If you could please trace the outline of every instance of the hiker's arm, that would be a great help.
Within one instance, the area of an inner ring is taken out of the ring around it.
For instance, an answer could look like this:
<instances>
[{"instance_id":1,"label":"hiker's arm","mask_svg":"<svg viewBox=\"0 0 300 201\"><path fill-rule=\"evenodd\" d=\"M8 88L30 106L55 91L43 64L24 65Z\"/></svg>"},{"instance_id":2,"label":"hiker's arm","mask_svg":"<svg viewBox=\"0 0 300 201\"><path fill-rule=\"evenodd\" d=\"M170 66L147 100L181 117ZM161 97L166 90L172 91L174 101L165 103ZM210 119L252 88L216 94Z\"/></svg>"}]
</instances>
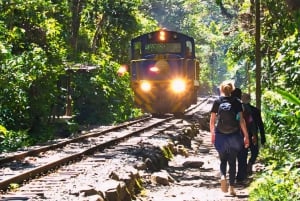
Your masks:
<instances>
[{"instance_id":1,"label":"hiker's arm","mask_svg":"<svg viewBox=\"0 0 300 201\"><path fill-rule=\"evenodd\" d=\"M249 146L249 137L248 132L247 130L245 121L243 117L242 112L240 112L240 127L242 130L242 132L244 136L244 142L245 148L248 148Z\"/></svg>"},{"instance_id":2,"label":"hiker's arm","mask_svg":"<svg viewBox=\"0 0 300 201\"><path fill-rule=\"evenodd\" d=\"M215 140L215 125L216 117L216 113L212 112L211 111L210 120L210 126L211 140L212 144L214 144Z\"/></svg>"},{"instance_id":3,"label":"hiker's arm","mask_svg":"<svg viewBox=\"0 0 300 201\"><path fill-rule=\"evenodd\" d=\"M257 126L258 126L261 139L261 143L262 145L265 144L266 140L265 135L264 124L262 120L261 113L261 111L260 110L256 108L256 112L255 119L256 117Z\"/></svg>"}]
</instances>

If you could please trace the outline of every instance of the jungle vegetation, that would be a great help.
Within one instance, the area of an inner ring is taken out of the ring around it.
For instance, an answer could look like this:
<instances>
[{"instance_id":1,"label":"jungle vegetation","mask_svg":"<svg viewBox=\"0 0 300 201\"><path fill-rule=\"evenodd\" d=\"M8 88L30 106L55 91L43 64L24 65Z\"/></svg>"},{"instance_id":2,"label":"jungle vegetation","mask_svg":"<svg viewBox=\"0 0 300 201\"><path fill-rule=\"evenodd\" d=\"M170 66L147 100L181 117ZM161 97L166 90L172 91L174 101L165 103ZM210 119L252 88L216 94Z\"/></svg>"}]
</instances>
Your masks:
<instances>
[{"instance_id":1,"label":"jungle vegetation","mask_svg":"<svg viewBox=\"0 0 300 201\"><path fill-rule=\"evenodd\" d=\"M267 144L261 149L260 160L267 166L251 185L250 200L300 200L300 148L299 144L300 140L300 67L300 3L296 0L169 0L162 1L152 0L19 0L0 0L0 152L6 152L55 138L57 133L68 135L77 130L83 125L108 124L117 123L141 115L141 111L133 107L132 92L129 87L128 73L119 77L118 70L121 65L129 63L128 52L130 39L140 34L156 30L162 27L182 32L195 38L198 58L201 64L200 82L202 87L199 91L202 95L214 93L214 89L225 79L234 79L237 87L250 93L262 111L267 133ZM74 117L68 121L58 121L58 117L66 114ZM71 109L67 108L66 100L70 101Z\"/></svg>"}]
</instances>

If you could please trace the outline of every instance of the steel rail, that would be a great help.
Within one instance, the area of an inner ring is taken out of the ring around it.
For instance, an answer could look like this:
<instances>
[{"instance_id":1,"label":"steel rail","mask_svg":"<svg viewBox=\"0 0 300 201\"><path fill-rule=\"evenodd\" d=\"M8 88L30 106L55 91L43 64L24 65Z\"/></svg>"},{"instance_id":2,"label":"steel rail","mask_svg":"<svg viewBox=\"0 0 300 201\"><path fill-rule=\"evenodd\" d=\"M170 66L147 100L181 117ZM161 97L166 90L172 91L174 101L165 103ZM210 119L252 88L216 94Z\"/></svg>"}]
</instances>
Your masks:
<instances>
[{"instance_id":1,"label":"steel rail","mask_svg":"<svg viewBox=\"0 0 300 201\"><path fill-rule=\"evenodd\" d=\"M10 156L8 156L4 158L0 158L0 164L2 165L6 163L12 162L16 160L21 160L25 158L25 157L38 155L39 153L59 148L66 146L68 144L78 142L84 139L85 138L92 137L96 137L115 130L118 129L124 128L131 125L141 122L145 121L151 118L152 117L146 117L141 119L135 120L131 122L127 122L102 131L94 132L90 132L81 136L61 142L37 148Z\"/></svg>"},{"instance_id":2,"label":"steel rail","mask_svg":"<svg viewBox=\"0 0 300 201\"><path fill-rule=\"evenodd\" d=\"M0 190L7 190L10 186L12 184L19 184L29 179L43 174L59 167L70 162L75 161L81 160L83 156L92 154L93 153L99 150L101 150L111 146L118 143L127 138L132 136L137 135L145 131L153 128L162 124L167 121L168 121L174 118L173 117L169 117L169 118L164 119L154 123L146 127L139 129L136 130L124 135L124 136L117 138L108 140L85 150L79 153L68 156L41 166L22 173L18 175L16 175L10 178L0 181ZM107 134L110 131L106 131ZM127 127L125 126L120 126L123 127Z\"/></svg>"}]
</instances>

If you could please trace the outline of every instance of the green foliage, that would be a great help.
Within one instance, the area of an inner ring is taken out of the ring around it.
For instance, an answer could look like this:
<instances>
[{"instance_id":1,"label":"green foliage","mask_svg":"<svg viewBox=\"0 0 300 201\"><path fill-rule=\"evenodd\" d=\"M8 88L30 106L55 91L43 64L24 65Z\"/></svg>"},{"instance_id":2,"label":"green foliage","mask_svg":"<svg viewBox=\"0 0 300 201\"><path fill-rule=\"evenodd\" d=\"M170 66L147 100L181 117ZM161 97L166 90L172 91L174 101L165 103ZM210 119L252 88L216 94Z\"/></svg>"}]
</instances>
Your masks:
<instances>
[{"instance_id":1,"label":"green foliage","mask_svg":"<svg viewBox=\"0 0 300 201\"><path fill-rule=\"evenodd\" d=\"M25 147L31 144L29 139L30 139L27 132L25 131L17 131L19 132L13 131L4 131L6 132L1 132L0 141L0 153L3 152L14 151L21 147Z\"/></svg>"},{"instance_id":2,"label":"green foliage","mask_svg":"<svg viewBox=\"0 0 300 201\"><path fill-rule=\"evenodd\" d=\"M268 129L268 133L271 133L270 140L268 144L270 151L270 155L268 156L270 160L280 161L284 163L287 156L296 156L300 154L300 149L298 145L300 141L300 130L299 126L300 118L299 113L300 105L295 103L299 103L299 99L296 98L295 95L289 95L281 90L280 89L280 93L285 95L283 96L277 93L269 92L265 93L265 98L266 104L264 112L267 120L266 125Z\"/></svg>"},{"instance_id":3,"label":"green foliage","mask_svg":"<svg viewBox=\"0 0 300 201\"><path fill-rule=\"evenodd\" d=\"M287 201L298 200L300 199L299 188L300 179L299 163L300 147L299 149L300 135L299 123L300 121L299 111L300 107L299 100L296 96L286 91L280 89L276 89L277 93L275 92L269 91L264 94L264 102L265 126L268 134L267 139L267 143L260 153L260 157L263 158L265 165L267 165L267 169L251 184L250 193L250 200L282 200Z\"/></svg>"},{"instance_id":4,"label":"green foliage","mask_svg":"<svg viewBox=\"0 0 300 201\"><path fill-rule=\"evenodd\" d=\"M296 105L296 106L300 106L300 99L298 98L294 95L289 92L285 91L281 89L275 89L275 91L279 94L286 100L290 103Z\"/></svg>"},{"instance_id":5,"label":"green foliage","mask_svg":"<svg viewBox=\"0 0 300 201\"><path fill-rule=\"evenodd\" d=\"M74 104L74 110L77 115L76 119L81 123L86 123L90 124L103 123L120 122L126 119L136 117L133 109L133 94L128 85L129 83L129 77L127 73L125 76L118 76L117 72L120 66L119 64L106 60L100 60L101 66L99 66L94 70L90 72L80 73L75 73L72 75L73 85L72 99Z\"/></svg>"},{"instance_id":6,"label":"green foliage","mask_svg":"<svg viewBox=\"0 0 300 201\"><path fill-rule=\"evenodd\" d=\"M6 128L4 126L0 125L0 142L2 142L5 137L5 136L7 132Z\"/></svg>"},{"instance_id":7,"label":"green foliage","mask_svg":"<svg viewBox=\"0 0 300 201\"><path fill-rule=\"evenodd\" d=\"M165 146L161 147L161 150L163 154L164 158L168 159L166 160L171 160L174 156L169 146Z\"/></svg>"},{"instance_id":8,"label":"green foliage","mask_svg":"<svg viewBox=\"0 0 300 201\"><path fill-rule=\"evenodd\" d=\"M125 1L122 2L118 1L97 1L91 0L89 1L81 2L83 11L78 14L76 9L72 10L73 15L79 15L81 21L79 22L78 27L73 27L73 29L78 28L77 45L72 52L76 52L75 56L70 54L69 57L78 62L83 62L77 58L81 53L92 53L100 55L103 53L110 54L112 60L122 63L128 62L128 52L130 39L132 38L144 29L149 29L149 27L156 27L154 21L139 12L138 7L141 3L141 0ZM68 37L76 37L73 33Z\"/></svg>"},{"instance_id":9,"label":"green foliage","mask_svg":"<svg viewBox=\"0 0 300 201\"><path fill-rule=\"evenodd\" d=\"M264 93L264 105L263 109L265 117L265 124L268 135L267 138L267 143L261 154L265 164L268 165L268 169L251 186L250 196L251 200L300 200L299 189L299 158L300 150L299 146L300 138L300 130L299 126L300 118L299 112L300 107L299 92L299 34L296 28L299 25L296 25L299 17L293 18L288 11L284 1L277 1L269 0L261 2L263 6L267 11L262 21L262 33L264 40L262 40L262 49L265 53L263 60L264 67L262 72L263 78L262 83L270 89Z\"/></svg>"},{"instance_id":10,"label":"green foliage","mask_svg":"<svg viewBox=\"0 0 300 201\"><path fill-rule=\"evenodd\" d=\"M284 39L280 48L275 57L271 67L273 71L269 72L269 76L275 77L271 81L270 79L268 84L272 83L278 87L288 89L291 93L298 94L300 91L298 86L300 85L300 76L299 72L300 62L300 46L299 48L300 37L298 31L295 31L292 35Z\"/></svg>"},{"instance_id":11,"label":"green foliage","mask_svg":"<svg viewBox=\"0 0 300 201\"><path fill-rule=\"evenodd\" d=\"M9 186L10 191L15 192L13 191L17 191L20 186L19 184L15 183L10 183Z\"/></svg>"},{"instance_id":12,"label":"green foliage","mask_svg":"<svg viewBox=\"0 0 300 201\"><path fill-rule=\"evenodd\" d=\"M279 1L269 0L262 2L262 6L266 9L265 16L262 20L262 36L265 40L262 40L262 52L266 55L263 59L264 68L262 73L263 79L263 84L270 88L279 87L287 90L294 94L299 94L299 90L297 86L300 84L299 73L299 34L297 30L297 22L300 18L292 15L287 8L286 3L284 0Z\"/></svg>"},{"instance_id":13,"label":"green foliage","mask_svg":"<svg viewBox=\"0 0 300 201\"><path fill-rule=\"evenodd\" d=\"M34 125L46 123L48 117L52 106L57 88L56 84L57 76L55 67L49 68L46 54L40 47L32 47L31 51L25 52L19 56L6 61L6 63L2 65L1 72L2 76L0 76L0 86L1 90L0 95L1 104L0 109L1 110L0 117L0 122L10 129L32 129Z\"/></svg>"},{"instance_id":14,"label":"green foliage","mask_svg":"<svg viewBox=\"0 0 300 201\"><path fill-rule=\"evenodd\" d=\"M181 23L184 18L185 13L183 4L184 2L183 0L179 0L173 1L175 0L162 1L148 0L144 0L140 6L139 9L144 13L156 20L161 28L166 28L170 30L175 30L179 28L183 24Z\"/></svg>"},{"instance_id":15,"label":"green foliage","mask_svg":"<svg viewBox=\"0 0 300 201\"><path fill-rule=\"evenodd\" d=\"M61 38L61 27L51 15L53 10L49 10L50 5L50 1L16 1L12 2L6 1L1 7L0 24L6 24L6 30L0 34L1 41L5 46L5 52L3 48L1 53L5 53L5 60L1 60L2 68L1 67L0 86L1 90L0 95L1 106L0 107L0 122L9 129L18 130L30 130L30 133L38 132L38 128L47 124L48 118L51 114L51 110L56 101L57 88L56 84L58 76L62 69L61 61L65 54L64 43Z\"/></svg>"},{"instance_id":16,"label":"green foliage","mask_svg":"<svg viewBox=\"0 0 300 201\"><path fill-rule=\"evenodd\" d=\"M141 178L137 178L136 177L135 182L137 189L138 192L142 191L144 189L143 184L143 182Z\"/></svg>"},{"instance_id":17,"label":"green foliage","mask_svg":"<svg viewBox=\"0 0 300 201\"><path fill-rule=\"evenodd\" d=\"M249 200L270 201L278 201L276 200L285 201L292 201L300 199L300 185L299 187L300 179L300 172L299 168L295 168L295 163L287 164L287 165L280 169L275 170L271 168L264 173L260 178L258 178L251 184L250 189Z\"/></svg>"},{"instance_id":18,"label":"green foliage","mask_svg":"<svg viewBox=\"0 0 300 201\"><path fill-rule=\"evenodd\" d=\"M151 19L139 12L138 7L141 2L138 0L122 2L110 1L78 1L78 5L75 5L76 1L68 1L32 0L26 1L16 0L14 1L0 1L0 98L0 123L16 135L11 138L17 138L18 130L28 131L30 143L51 139L56 135L52 133L55 129L51 125L53 121L53 117L63 115L63 111L67 93L62 77L66 76L65 64L80 62L91 65L102 66L97 72L74 76L74 109L79 115L77 119L82 118L84 112L88 113L81 123L110 122L120 122L127 118L131 118L140 114L138 110L133 107L132 94L128 84L128 76L118 77L116 71L119 65L112 61L127 62L129 40L140 31L152 28L156 25ZM5 137L5 145L8 151L11 147L17 147L22 144L12 145L6 142L14 142ZM67 130L76 131L77 122L72 122Z\"/></svg>"}]
</instances>

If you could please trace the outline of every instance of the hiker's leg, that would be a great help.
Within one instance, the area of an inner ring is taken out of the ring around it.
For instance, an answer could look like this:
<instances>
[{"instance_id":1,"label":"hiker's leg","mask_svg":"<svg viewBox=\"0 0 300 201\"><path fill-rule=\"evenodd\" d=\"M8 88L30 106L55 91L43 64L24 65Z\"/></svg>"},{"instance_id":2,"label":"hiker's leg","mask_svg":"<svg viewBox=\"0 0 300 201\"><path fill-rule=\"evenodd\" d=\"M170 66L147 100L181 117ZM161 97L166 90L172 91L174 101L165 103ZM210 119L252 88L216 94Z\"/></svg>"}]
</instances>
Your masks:
<instances>
[{"instance_id":1,"label":"hiker's leg","mask_svg":"<svg viewBox=\"0 0 300 201\"><path fill-rule=\"evenodd\" d=\"M247 167L247 171L248 175L251 175L253 171L252 168L254 163L255 163L258 156L259 150L258 144L255 145L253 144L250 145L251 156L248 162Z\"/></svg>"},{"instance_id":2,"label":"hiker's leg","mask_svg":"<svg viewBox=\"0 0 300 201\"><path fill-rule=\"evenodd\" d=\"M255 144L251 144L250 147L251 155L249 161L249 163L253 164L255 163L258 156L259 150L258 144L254 145Z\"/></svg>"},{"instance_id":3,"label":"hiker's leg","mask_svg":"<svg viewBox=\"0 0 300 201\"><path fill-rule=\"evenodd\" d=\"M247 174L247 161L248 151L248 147L247 149L245 148L241 148L243 149L239 152L237 157L238 161L238 167L237 174L236 178L239 182L244 180L245 178L246 180Z\"/></svg>"},{"instance_id":4,"label":"hiker's leg","mask_svg":"<svg viewBox=\"0 0 300 201\"><path fill-rule=\"evenodd\" d=\"M230 154L228 155L229 171L229 184L230 186L234 186L235 182L236 172L236 160L238 153L237 151L231 150Z\"/></svg>"},{"instance_id":5,"label":"hiker's leg","mask_svg":"<svg viewBox=\"0 0 300 201\"><path fill-rule=\"evenodd\" d=\"M226 176L227 166L228 154L224 152L219 152L220 164L220 168L221 176L227 177Z\"/></svg>"}]
</instances>

